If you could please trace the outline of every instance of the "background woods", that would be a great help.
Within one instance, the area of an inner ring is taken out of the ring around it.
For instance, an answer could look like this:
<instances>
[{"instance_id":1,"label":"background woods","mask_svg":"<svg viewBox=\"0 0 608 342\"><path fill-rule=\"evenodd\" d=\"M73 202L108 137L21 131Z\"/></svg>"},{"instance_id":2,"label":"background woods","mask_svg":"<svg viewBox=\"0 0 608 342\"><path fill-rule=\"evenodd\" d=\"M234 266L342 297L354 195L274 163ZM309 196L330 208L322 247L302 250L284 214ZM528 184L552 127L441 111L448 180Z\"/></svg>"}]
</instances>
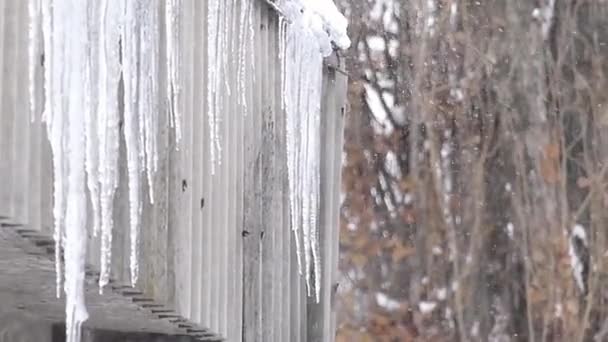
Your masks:
<instances>
[{"instance_id":1,"label":"background woods","mask_svg":"<svg viewBox=\"0 0 608 342\"><path fill-rule=\"evenodd\" d=\"M350 19L350 34L354 44L346 54L349 77L349 108L346 121L341 220L341 279L338 287L339 341L608 341L608 245L607 241L608 83L608 2L599 0L478 1L456 0L351 0L341 4Z\"/></svg>"}]
</instances>

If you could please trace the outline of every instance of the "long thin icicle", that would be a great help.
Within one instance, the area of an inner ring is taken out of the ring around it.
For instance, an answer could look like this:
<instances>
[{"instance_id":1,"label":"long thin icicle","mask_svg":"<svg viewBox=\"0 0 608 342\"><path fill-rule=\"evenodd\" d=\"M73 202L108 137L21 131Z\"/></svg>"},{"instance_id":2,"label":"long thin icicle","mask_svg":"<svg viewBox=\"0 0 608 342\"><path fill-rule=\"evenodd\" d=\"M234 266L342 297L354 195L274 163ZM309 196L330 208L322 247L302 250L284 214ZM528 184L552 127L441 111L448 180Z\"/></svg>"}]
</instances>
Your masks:
<instances>
[{"instance_id":1,"label":"long thin icicle","mask_svg":"<svg viewBox=\"0 0 608 342\"><path fill-rule=\"evenodd\" d=\"M180 81L179 76L180 54L177 45L179 41L179 23L178 19L182 2L181 0L166 0L165 7L165 28L167 36L166 46L167 64L167 90L169 105L171 126L175 128L175 133L176 145L178 148L181 140L181 113L178 106L178 102L181 90L179 84Z\"/></svg>"},{"instance_id":2,"label":"long thin icicle","mask_svg":"<svg viewBox=\"0 0 608 342\"><path fill-rule=\"evenodd\" d=\"M99 51L99 100L97 113L98 123L97 127L99 139L99 173L101 220L101 269L99 282L100 290L109 283L111 265L113 218L113 201L118 182L119 127L118 88L120 76L120 56L119 51L120 43L122 7L120 1L102 0L101 5L101 12Z\"/></svg>"},{"instance_id":3,"label":"long thin icicle","mask_svg":"<svg viewBox=\"0 0 608 342\"><path fill-rule=\"evenodd\" d=\"M49 67L52 61L54 48L52 45L53 28L52 23L52 0L43 0L42 7L43 45L46 52L45 60L44 79L44 110L42 119L47 124L47 134L53 155L53 206L55 253L56 289L56 296L60 297L63 277L61 252L62 248L63 207L64 203L63 196L63 179L64 179L62 158L63 154L63 145L62 141L63 133L63 126L62 115L53 116L55 106L53 102L54 95L57 95L53 90L53 69Z\"/></svg>"},{"instance_id":4,"label":"long thin icicle","mask_svg":"<svg viewBox=\"0 0 608 342\"><path fill-rule=\"evenodd\" d=\"M30 117L31 121L34 121L36 116L36 70L37 70L40 58L40 26L39 28L41 13L41 7L42 5L41 0L28 0L28 12L29 16L28 35L28 79L29 83L28 87L29 95L29 103Z\"/></svg>"},{"instance_id":5,"label":"long thin icicle","mask_svg":"<svg viewBox=\"0 0 608 342\"><path fill-rule=\"evenodd\" d=\"M139 271L138 254L141 205L140 201L141 165L140 152L142 148L139 137L139 129L138 85L139 77L138 68L139 54L128 53L123 56L122 66L124 87L124 133L126 146L128 175L129 199L130 243L131 250L130 257L130 268L131 282L133 286L137 283ZM139 21L137 16L140 2L136 0L125 3L124 12L124 24L121 39L125 51L136 51L139 43Z\"/></svg>"}]
</instances>

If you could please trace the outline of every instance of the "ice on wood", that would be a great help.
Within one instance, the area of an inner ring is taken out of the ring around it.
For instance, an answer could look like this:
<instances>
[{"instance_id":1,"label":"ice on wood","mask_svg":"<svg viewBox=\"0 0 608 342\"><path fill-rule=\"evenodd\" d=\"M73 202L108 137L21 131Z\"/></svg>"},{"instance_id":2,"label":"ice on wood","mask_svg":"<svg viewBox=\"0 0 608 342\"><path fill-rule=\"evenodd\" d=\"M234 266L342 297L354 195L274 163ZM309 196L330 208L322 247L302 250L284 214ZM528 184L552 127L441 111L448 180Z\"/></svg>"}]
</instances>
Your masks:
<instances>
[{"instance_id":1,"label":"ice on wood","mask_svg":"<svg viewBox=\"0 0 608 342\"><path fill-rule=\"evenodd\" d=\"M180 30L181 0L86 1L72 0L30 0L29 52L31 109L34 113L35 74L40 44L44 54L44 98L43 119L46 124L53 156L54 188L54 237L56 245L57 296L63 288L66 295L66 322L68 341L79 342L81 325L88 317L84 303L84 274L88 229L101 240L101 272L99 282L100 289L110 281L114 198L119 180L119 142L124 138L127 163L127 178L128 190L131 253L130 258L131 280L134 285L138 278L138 261L143 190L147 184L149 202L154 203L154 176L158 166L159 116L168 115L178 146L181 136L180 113ZM291 222L296 238L299 264L307 282L309 294L320 298L321 271L318 224L320 173L320 125L323 58L332 52L334 45L345 49L350 43L346 34L346 21L331 0L283 0L276 4L286 17L280 21L281 38L278 52L282 58L283 107L286 114ZM211 171L221 163L220 119L223 115L225 103L236 99L245 116L248 110L245 88L254 85L254 33L253 20L255 0L208 0L207 5L207 106ZM160 99L159 79L161 48L166 56L166 97ZM236 27L227 14L239 10L238 39L230 39L229 32ZM231 89L228 76L235 72L237 85ZM164 1L164 27L160 15L161 1ZM165 31L165 46L160 46L161 30ZM168 112L161 111L161 101L168 103ZM66 265L61 264L63 250Z\"/></svg>"}]
</instances>

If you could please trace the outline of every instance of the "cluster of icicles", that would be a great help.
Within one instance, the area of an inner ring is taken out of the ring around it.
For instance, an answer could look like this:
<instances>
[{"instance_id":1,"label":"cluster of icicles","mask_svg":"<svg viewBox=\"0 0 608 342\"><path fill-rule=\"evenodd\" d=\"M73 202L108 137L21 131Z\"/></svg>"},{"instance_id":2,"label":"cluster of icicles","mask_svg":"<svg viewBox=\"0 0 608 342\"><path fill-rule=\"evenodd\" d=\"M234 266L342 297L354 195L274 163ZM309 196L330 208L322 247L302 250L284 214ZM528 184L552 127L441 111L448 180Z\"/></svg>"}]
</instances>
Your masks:
<instances>
[{"instance_id":1,"label":"cluster of icicles","mask_svg":"<svg viewBox=\"0 0 608 342\"><path fill-rule=\"evenodd\" d=\"M57 295L64 291L66 298L66 325L68 342L79 342L82 323L88 318L84 297L84 281L89 229L101 240L100 291L110 280L114 198L118 183L119 142L124 138L128 174L131 253L130 257L131 281L135 286L138 275L138 247L142 201L142 184L147 181L149 201L154 204L153 178L157 168L157 139L162 100L168 102L169 122L174 129L178 146L181 134L179 107L180 71L179 21L182 0L29 0L30 26L30 97L34 99L35 85L34 69L40 55L44 53L44 97L43 120L46 124L53 156L54 186L54 220L56 249ZM331 0L282 0L276 4L286 17L280 24L281 36L280 53L283 69L284 109L286 113L291 222L296 238L300 271L305 275L310 296L313 288L318 301L321 280L319 246L316 216L319 204L320 111L323 57L332 52L331 42L347 48L346 23ZM246 116L245 89L245 58L241 52L234 58L227 50L225 27L232 24L225 19L240 1L208 0L208 87L207 94L212 170L221 160L219 129L221 93L237 97ZM258 0L245 0L240 5L241 51L254 51L253 5ZM226 61L237 62L238 88L231 93L224 80ZM156 78L159 73L161 49L166 57L165 66L167 89L161 90ZM164 45L160 44L160 30L165 32ZM160 17L159 8L164 8L164 22ZM312 4L326 4L330 10ZM32 100L31 111L37 110Z\"/></svg>"},{"instance_id":2,"label":"cluster of icicles","mask_svg":"<svg viewBox=\"0 0 608 342\"><path fill-rule=\"evenodd\" d=\"M299 269L305 276L309 297L313 292L318 303L320 299L321 277L321 268L318 223L320 180L320 126L323 68L323 58L333 53L332 42L343 48L348 48L350 44L346 31L348 22L338 11L332 0L283 0L277 4L286 17L280 22L280 54L283 65L282 85L283 89L283 108L286 114L287 151L291 225L294 232Z\"/></svg>"},{"instance_id":3,"label":"cluster of icicles","mask_svg":"<svg viewBox=\"0 0 608 342\"><path fill-rule=\"evenodd\" d=\"M138 246L140 223L142 178L147 178L149 201L154 203L153 176L157 169L157 137L159 126L159 92L157 79L159 64L159 0L135 1L30 0L30 98L34 98L34 69L40 54L44 54L44 104L42 120L46 123L53 156L54 190L54 230L57 283L57 296L64 290L66 297L66 325L68 341L79 341L81 325L88 317L84 302L84 281L89 225L94 236L99 237L101 246L100 274L99 283L100 290L109 283L111 262L114 196L118 185L118 170L119 144L121 138L125 140L128 172L131 253L130 258L131 280L135 285L138 274ZM166 20L168 102L173 103L177 88L176 21ZM166 18L174 18L179 4L175 1L166 1ZM170 121L175 128L177 140L180 136L179 114L172 110Z\"/></svg>"}]
</instances>

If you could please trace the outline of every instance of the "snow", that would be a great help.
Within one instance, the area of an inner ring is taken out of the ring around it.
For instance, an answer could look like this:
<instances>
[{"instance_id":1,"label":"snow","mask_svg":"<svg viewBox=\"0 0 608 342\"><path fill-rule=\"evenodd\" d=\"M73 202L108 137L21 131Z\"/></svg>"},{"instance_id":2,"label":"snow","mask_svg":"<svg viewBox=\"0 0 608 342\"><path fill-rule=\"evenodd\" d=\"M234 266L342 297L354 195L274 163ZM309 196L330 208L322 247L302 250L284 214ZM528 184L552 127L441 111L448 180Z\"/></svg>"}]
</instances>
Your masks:
<instances>
[{"instance_id":1,"label":"snow","mask_svg":"<svg viewBox=\"0 0 608 342\"><path fill-rule=\"evenodd\" d=\"M436 295L437 299L443 301L447 299L447 289L445 288L441 288L436 291Z\"/></svg>"},{"instance_id":2,"label":"snow","mask_svg":"<svg viewBox=\"0 0 608 342\"><path fill-rule=\"evenodd\" d=\"M401 306L401 303L397 300L390 297L384 293L382 292L377 292L376 295L376 301L378 305L390 311L398 310Z\"/></svg>"},{"instance_id":3,"label":"snow","mask_svg":"<svg viewBox=\"0 0 608 342\"><path fill-rule=\"evenodd\" d=\"M301 29L318 38L317 44L324 57L330 55L333 50L331 46L332 41L338 47L342 49L346 49L350 47L351 42L348 36L347 31L348 23L346 19L339 11L333 0L282 0L277 2L278 6L285 15L289 21L298 22L300 23L295 25L301 25Z\"/></svg>"},{"instance_id":4,"label":"snow","mask_svg":"<svg viewBox=\"0 0 608 342\"><path fill-rule=\"evenodd\" d=\"M432 301L422 301L420 302L419 302L418 306L421 313L426 314L433 312L437 306L437 303Z\"/></svg>"},{"instance_id":5,"label":"snow","mask_svg":"<svg viewBox=\"0 0 608 342\"><path fill-rule=\"evenodd\" d=\"M509 238L513 239L514 235L514 224L512 222L508 222L506 226L507 233L509 237Z\"/></svg>"},{"instance_id":6,"label":"snow","mask_svg":"<svg viewBox=\"0 0 608 342\"><path fill-rule=\"evenodd\" d=\"M585 267L584 263L588 261L581 259L582 254L581 248L587 248L587 239L584 227L580 224L576 224L572 229L571 235L569 243L569 250L570 262L572 269L573 275L575 279L576 284L581 292L585 292L586 289L584 276L585 278Z\"/></svg>"}]
</instances>

